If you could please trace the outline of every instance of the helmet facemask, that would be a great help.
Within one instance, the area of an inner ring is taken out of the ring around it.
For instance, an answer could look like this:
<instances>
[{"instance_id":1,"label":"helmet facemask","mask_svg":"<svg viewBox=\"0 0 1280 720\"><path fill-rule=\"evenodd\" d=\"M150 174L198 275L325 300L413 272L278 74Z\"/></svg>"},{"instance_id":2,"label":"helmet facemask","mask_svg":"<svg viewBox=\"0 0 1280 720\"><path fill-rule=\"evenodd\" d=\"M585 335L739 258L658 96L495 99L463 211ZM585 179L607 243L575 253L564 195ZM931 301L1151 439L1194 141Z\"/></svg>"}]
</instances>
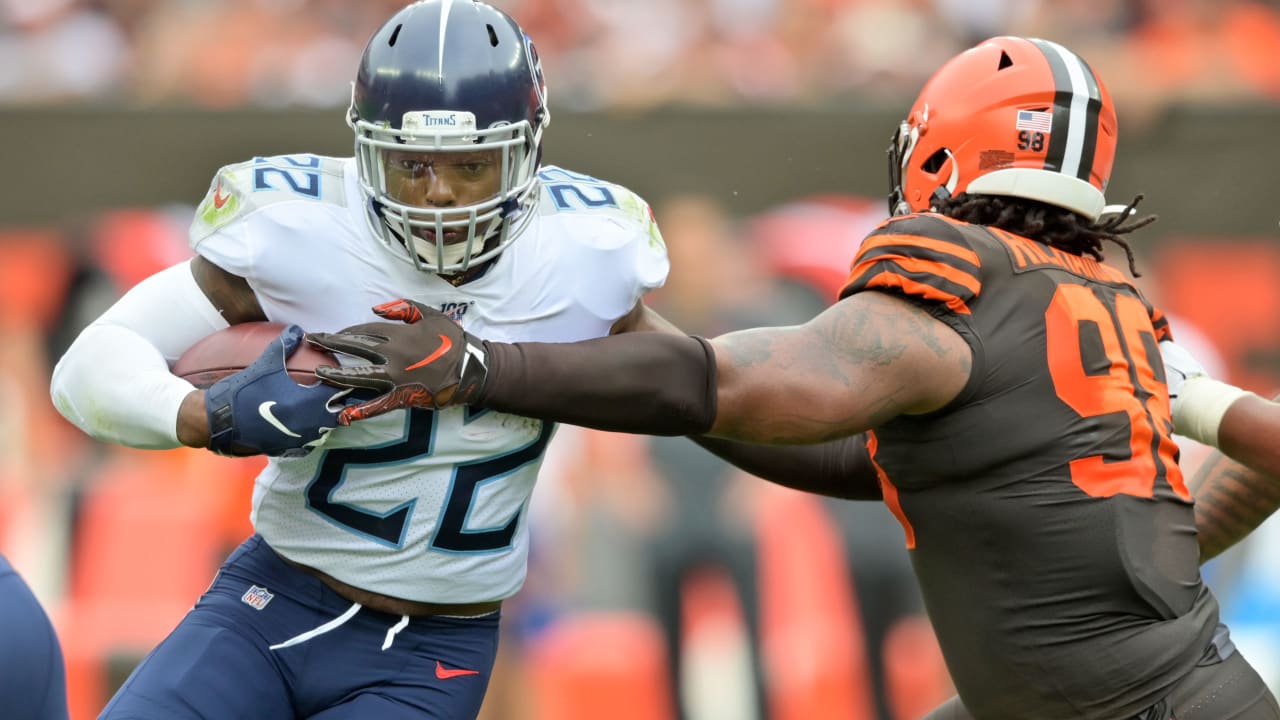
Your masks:
<instances>
[{"instance_id":1,"label":"helmet facemask","mask_svg":"<svg viewBox=\"0 0 1280 720\"><path fill-rule=\"evenodd\" d=\"M905 171L913 161L914 152L921 137L928 129L929 106L925 105L920 113L913 113L908 119L901 122L891 141L888 151L890 184L889 211L892 216L904 215L913 212L903 187ZM930 199L930 209L936 209L940 203L953 195L959 181L958 166L950 149L945 147L938 150L931 156L921 161L921 170L938 176L938 181ZM945 180L940 179L943 170L947 171Z\"/></svg>"},{"instance_id":2,"label":"helmet facemask","mask_svg":"<svg viewBox=\"0 0 1280 720\"><path fill-rule=\"evenodd\" d=\"M472 112L428 110L405 113L399 127L359 119L354 101L347 120L356 137L356 155L360 185L370 201L369 214L374 231L386 245L413 263L419 270L440 274L457 274L490 260L509 245L531 214L530 209L537 199L536 176L542 127L535 129L525 120L479 130ZM437 165L447 173L454 163L449 156L456 155L462 162L490 155L498 173L498 185L493 195L471 203L437 207L412 204L398 197L398 183L389 179L389 161L419 151L429 172L437 172Z\"/></svg>"},{"instance_id":3,"label":"helmet facemask","mask_svg":"<svg viewBox=\"0 0 1280 720\"><path fill-rule=\"evenodd\" d=\"M890 191L888 197L888 209L891 216L905 215L911 212L910 206L906 201L903 189L903 170L905 165L909 160L915 139L904 120L895 132L887 149L888 168L890 184Z\"/></svg>"}]
</instances>

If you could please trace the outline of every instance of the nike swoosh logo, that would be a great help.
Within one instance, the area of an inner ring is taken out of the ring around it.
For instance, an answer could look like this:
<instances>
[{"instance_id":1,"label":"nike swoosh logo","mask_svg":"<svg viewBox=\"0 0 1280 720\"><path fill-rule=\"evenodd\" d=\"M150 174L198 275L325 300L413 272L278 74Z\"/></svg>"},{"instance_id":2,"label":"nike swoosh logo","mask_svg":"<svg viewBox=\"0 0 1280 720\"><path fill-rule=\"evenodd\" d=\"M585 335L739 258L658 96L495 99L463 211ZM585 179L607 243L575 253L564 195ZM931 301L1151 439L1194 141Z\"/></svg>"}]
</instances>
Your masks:
<instances>
[{"instance_id":1,"label":"nike swoosh logo","mask_svg":"<svg viewBox=\"0 0 1280 720\"><path fill-rule=\"evenodd\" d=\"M437 349L420 361L405 368L405 372L414 370L430 364L449 351L452 346L452 342L447 336L440 334L439 336L441 343Z\"/></svg>"},{"instance_id":2,"label":"nike swoosh logo","mask_svg":"<svg viewBox=\"0 0 1280 720\"><path fill-rule=\"evenodd\" d=\"M438 659L435 672L437 678L443 680L464 676L473 675L478 675L479 671L464 669L445 669Z\"/></svg>"},{"instance_id":3,"label":"nike swoosh logo","mask_svg":"<svg viewBox=\"0 0 1280 720\"><path fill-rule=\"evenodd\" d=\"M221 209L227 202L231 198L231 194L223 195L221 186L219 185L216 190L213 199L214 209Z\"/></svg>"},{"instance_id":4,"label":"nike swoosh logo","mask_svg":"<svg viewBox=\"0 0 1280 720\"><path fill-rule=\"evenodd\" d=\"M277 404L276 401L267 401L260 404L258 410L261 417L267 422L282 433L290 437L298 438L300 435L292 431L277 418L272 411L272 407Z\"/></svg>"}]
</instances>

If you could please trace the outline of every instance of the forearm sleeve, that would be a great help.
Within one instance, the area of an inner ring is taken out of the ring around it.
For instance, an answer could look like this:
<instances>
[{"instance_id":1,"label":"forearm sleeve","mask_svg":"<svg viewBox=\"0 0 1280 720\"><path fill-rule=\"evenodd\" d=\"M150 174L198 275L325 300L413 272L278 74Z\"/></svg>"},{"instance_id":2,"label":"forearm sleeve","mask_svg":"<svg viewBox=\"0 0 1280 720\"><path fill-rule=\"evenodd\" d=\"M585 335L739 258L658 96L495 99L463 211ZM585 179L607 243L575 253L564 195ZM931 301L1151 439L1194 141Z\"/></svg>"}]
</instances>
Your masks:
<instances>
[{"instance_id":1,"label":"forearm sleeve","mask_svg":"<svg viewBox=\"0 0 1280 720\"><path fill-rule=\"evenodd\" d=\"M144 449L177 448L177 413L184 398L195 389L189 382L169 373L170 363L199 339L227 325L196 284L186 262L153 275L134 288L83 331L55 366L50 389L53 403L62 415L90 436L103 441Z\"/></svg>"},{"instance_id":2,"label":"forearm sleeve","mask_svg":"<svg viewBox=\"0 0 1280 720\"><path fill-rule=\"evenodd\" d=\"M181 402L194 388L190 383L169 373L164 357L138 333L123 326L95 322L83 331L55 368L51 385L52 402L63 416L86 433L99 440L144 449L164 449L177 447L176 420Z\"/></svg>"},{"instance_id":3,"label":"forearm sleeve","mask_svg":"<svg viewBox=\"0 0 1280 720\"><path fill-rule=\"evenodd\" d=\"M813 445L793 446L763 445L702 436L690 439L722 459L751 474L776 484L802 491L851 500L882 500L882 494L877 473L866 446L865 433Z\"/></svg>"},{"instance_id":4,"label":"forearm sleeve","mask_svg":"<svg viewBox=\"0 0 1280 720\"><path fill-rule=\"evenodd\" d=\"M654 332L635 332L573 343L486 343L489 372L474 404L505 412L610 431L673 436L702 434L711 428L716 413L716 371L714 352L705 339Z\"/></svg>"}]
</instances>

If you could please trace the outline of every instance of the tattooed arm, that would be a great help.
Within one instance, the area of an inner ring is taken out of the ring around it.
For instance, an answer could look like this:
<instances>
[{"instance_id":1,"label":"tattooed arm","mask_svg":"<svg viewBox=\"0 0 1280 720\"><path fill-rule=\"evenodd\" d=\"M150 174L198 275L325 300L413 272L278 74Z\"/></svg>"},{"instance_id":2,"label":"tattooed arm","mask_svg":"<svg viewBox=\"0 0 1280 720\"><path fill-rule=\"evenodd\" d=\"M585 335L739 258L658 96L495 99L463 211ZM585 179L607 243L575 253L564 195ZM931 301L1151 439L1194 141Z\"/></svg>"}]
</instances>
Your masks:
<instances>
[{"instance_id":1,"label":"tattooed arm","mask_svg":"<svg viewBox=\"0 0 1280 720\"><path fill-rule=\"evenodd\" d=\"M419 392L430 405L441 407L458 401L509 413L605 430L656 435L691 435L713 453L763 478L791 487L840 497L873 499L879 496L878 476L860 433L899 415L930 413L953 400L969 380L973 352L959 333L915 304L884 293L867 290L843 299L804 325L743 330L709 340L686 336L640 304L612 336L571 343L489 342L469 335L440 312L403 300L416 314L407 324L360 325L337 334L311 334L310 341L332 350L364 356L374 364L343 368L322 368L317 372L329 382L361 387L369 380ZM411 368L418 375L393 378L404 363L387 360L407 348L414 354L424 338L446 337L454 354ZM402 406L395 392L373 401L382 411Z\"/></svg>"},{"instance_id":2,"label":"tattooed arm","mask_svg":"<svg viewBox=\"0 0 1280 720\"><path fill-rule=\"evenodd\" d=\"M833 439L861 432L902 414L918 414L937 410L952 400L967 382L972 361L971 349L956 332L915 305L884 293L864 292L841 301L804 325L785 328L754 329L727 334L711 341L716 358L718 411L710 435L774 444L804 444Z\"/></svg>"},{"instance_id":3,"label":"tattooed arm","mask_svg":"<svg viewBox=\"0 0 1280 720\"><path fill-rule=\"evenodd\" d=\"M968 380L973 354L958 333L914 304L877 292L862 292L840 301L804 325L733 332L709 341L659 332L625 334L574 343L484 343L488 353L488 377L471 403L497 410L607 430L660 435L710 435L767 444L811 444L852 436L900 414L925 413L942 407L956 396Z\"/></svg>"},{"instance_id":4,"label":"tattooed arm","mask_svg":"<svg viewBox=\"0 0 1280 720\"><path fill-rule=\"evenodd\" d=\"M866 446L866 434L857 434L818 444L795 446L764 445L694 434L689 439L718 457L748 473L773 483L803 491L849 500L881 500L882 496L877 473ZM651 331L686 337L685 332L639 301L633 311L613 325L612 333Z\"/></svg>"},{"instance_id":5,"label":"tattooed arm","mask_svg":"<svg viewBox=\"0 0 1280 720\"><path fill-rule=\"evenodd\" d=\"M1218 555L1242 539L1280 507L1280 474L1276 456L1278 445L1274 438L1280 437L1280 410L1276 404L1248 395L1236 401L1223 417L1218 433L1219 444L1222 450L1213 452L1200 468L1191 482L1195 503L1195 515L1202 562Z\"/></svg>"}]
</instances>

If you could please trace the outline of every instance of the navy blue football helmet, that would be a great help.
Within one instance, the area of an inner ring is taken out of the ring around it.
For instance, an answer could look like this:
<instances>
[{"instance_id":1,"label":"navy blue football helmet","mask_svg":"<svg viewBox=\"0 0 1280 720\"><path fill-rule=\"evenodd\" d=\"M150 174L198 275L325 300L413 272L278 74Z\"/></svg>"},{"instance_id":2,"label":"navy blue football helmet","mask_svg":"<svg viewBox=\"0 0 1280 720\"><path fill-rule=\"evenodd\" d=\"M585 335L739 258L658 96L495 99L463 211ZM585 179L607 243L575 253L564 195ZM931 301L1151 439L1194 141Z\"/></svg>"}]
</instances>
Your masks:
<instances>
[{"instance_id":1,"label":"navy blue football helmet","mask_svg":"<svg viewBox=\"0 0 1280 720\"><path fill-rule=\"evenodd\" d=\"M541 65L531 40L511 17L486 3L469 0L420 0L402 9L375 32L365 49L354 84L347 122L354 130L360 184L369 201L369 218L376 236L422 271L453 275L490 260L512 242L531 217L540 192L537 179L543 132L550 120ZM388 189L388 155L408 151L427 153L493 153L501 164L501 186L496 194L478 203L438 208L402 203Z\"/></svg>"}]
</instances>

